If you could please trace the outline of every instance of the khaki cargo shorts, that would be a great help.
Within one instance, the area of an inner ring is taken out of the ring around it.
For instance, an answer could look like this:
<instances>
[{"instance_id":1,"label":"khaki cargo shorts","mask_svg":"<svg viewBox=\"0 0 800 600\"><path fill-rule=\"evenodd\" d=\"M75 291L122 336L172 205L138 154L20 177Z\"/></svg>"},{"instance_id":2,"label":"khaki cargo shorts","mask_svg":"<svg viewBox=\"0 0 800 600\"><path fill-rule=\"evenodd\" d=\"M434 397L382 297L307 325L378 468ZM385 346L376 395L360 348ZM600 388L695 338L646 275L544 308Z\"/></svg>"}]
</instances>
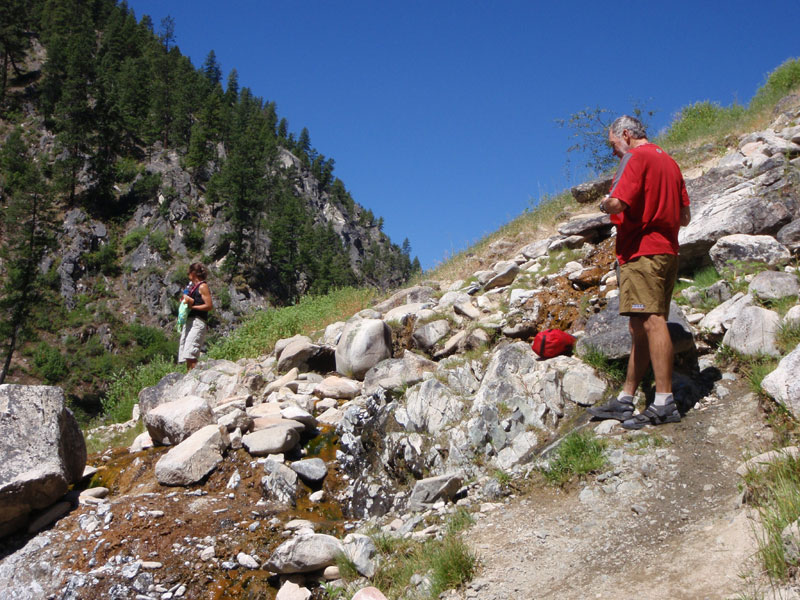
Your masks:
<instances>
[{"instance_id":1,"label":"khaki cargo shorts","mask_svg":"<svg viewBox=\"0 0 800 600\"><path fill-rule=\"evenodd\" d=\"M620 290L620 302L619 315L628 316L642 314L668 314L673 290L677 276L678 264L678 256L666 254L647 256L641 256L619 266L618 278Z\"/></svg>"},{"instance_id":2,"label":"khaki cargo shorts","mask_svg":"<svg viewBox=\"0 0 800 600\"><path fill-rule=\"evenodd\" d=\"M180 338L179 347L178 363L184 363L187 359L192 360L197 360L200 356L202 347L205 340L208 324L199 317L189 317L182 330Z\"/></svg>"}]
</instances>

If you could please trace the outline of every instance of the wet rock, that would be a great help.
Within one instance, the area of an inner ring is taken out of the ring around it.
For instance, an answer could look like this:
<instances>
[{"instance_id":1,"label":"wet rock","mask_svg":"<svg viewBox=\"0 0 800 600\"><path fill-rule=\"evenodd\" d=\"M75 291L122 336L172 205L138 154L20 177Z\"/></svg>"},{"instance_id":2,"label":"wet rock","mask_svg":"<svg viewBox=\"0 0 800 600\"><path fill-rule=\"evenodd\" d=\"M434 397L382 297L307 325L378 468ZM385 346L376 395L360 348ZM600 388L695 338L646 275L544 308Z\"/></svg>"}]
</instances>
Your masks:
<instances>
[{"instance_id":1,"label":"wet rock","mask_svg":"<svg viewBox=\"0 0 800 600\"><path fill-rule=\"evenodd\" d=\"M293 470L281 463L273 460L267 460L264 464L264 468L266 475L261 482L265 498L272 501L282 504L296 505L297 499L297 475Z\"/></svg>"},{"instance_id":2,"label":"wet rock","mask_svg":"<svg viewBox=\"0 0 800 600\"><path fill-rule=\"evenodd\" d=\"M86 448L83 436L73 415L66 407L64 395L60 388L45 386L29 386L0 384L0 456L4 457L0 463L0 536L23 527L30 512L50 506L65 494L69 485L81 479L86 462Z\"/></svg>"}]
</instances>

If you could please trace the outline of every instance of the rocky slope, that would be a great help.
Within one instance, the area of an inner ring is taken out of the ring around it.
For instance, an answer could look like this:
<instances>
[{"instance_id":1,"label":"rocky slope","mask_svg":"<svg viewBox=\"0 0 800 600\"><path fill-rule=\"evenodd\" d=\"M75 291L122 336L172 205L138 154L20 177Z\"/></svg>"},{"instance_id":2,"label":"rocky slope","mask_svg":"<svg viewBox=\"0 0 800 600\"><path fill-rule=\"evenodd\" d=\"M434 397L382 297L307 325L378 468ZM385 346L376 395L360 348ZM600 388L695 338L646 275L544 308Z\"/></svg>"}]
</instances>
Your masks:
<instances>
[{"instance_id":1,"label":"rocky slope","mask_svg":"<svg viewBox=\"0 0 800 600\"><path fill-rule=\"evenodd\" d=\"M683 289L669 316L678 356L673 386L684 415L682 422L637 433L624 432L613 422L589 422L584 409L616 392L604 374L588 364L592 348L609 357L625 357L629 342L624 321L615 314L616 283L612 265L613 236L606 216L586 211L557 226L559 233L518 246L500 242L493 249L507 255L462 281L431 281L405 290L315 336L281 340L270 355L251 360L206 362L187 376L173 375L141 393L139 408L146 431L127 449L110 450L89 460L99 471L67 497L64 514L49 529L5 538L0 580L12 598L76 598L273 597L323 597L322 581L337 581L336 553L347 554L366 583L376 567L375 548L363 534L379 529L386 535L421 539L443 535L442 520L459 507L475 512L478 523L467 536L482 559L480 574L467 588L447 593L454 598L571 597L724 598L750 591L737 587L739 574L757 571L747 509L737 489L739 462L777 443L740 374L719 368L715 355L719 342L746 357L767 354L782 357L763 387L793 415L800 405L795 373L800 347L785 348L780 333L800 321L797 269L785 264L796 256L800 162L800 104L784 103L771 128L742 138L737 146L689 179L695 223L680 234L697 266L713 261L726 276L717 284ZM608 441L608 468L563 491L529 485L566 432L587 428ZM578 355L539 360L529 348L531 334L552 324L567 328L580 338ZM428 574L419 572L405 596L425 593ZM771 202L772 211L754 210L759 200Z\"/></svg>"}]
</instances>

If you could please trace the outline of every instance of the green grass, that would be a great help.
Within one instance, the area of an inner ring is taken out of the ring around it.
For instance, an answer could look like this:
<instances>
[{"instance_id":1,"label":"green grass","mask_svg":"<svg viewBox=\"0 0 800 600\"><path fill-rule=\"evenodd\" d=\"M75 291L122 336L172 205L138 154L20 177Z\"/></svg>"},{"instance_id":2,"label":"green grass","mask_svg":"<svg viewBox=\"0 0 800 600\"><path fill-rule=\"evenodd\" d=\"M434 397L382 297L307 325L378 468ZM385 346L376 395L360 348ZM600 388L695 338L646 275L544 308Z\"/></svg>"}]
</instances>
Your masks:
<instances>
[{"instance_id":1,"label":"green grass","mask_svg":"<svg viewBox=\"0 0 800 600\"><path fill-rule=\"evenodd\" d=\"M444 591L455 588L473 577L477 564L477 558L458 535L447 534L440 540L433 539L420 543L407 539L379 536L375 538L376 546L381 556L376 573L372 580L372 584L383 592L389 600L409 597L408 590L411 578L416 574L425 575L431 580L431 589L426 598L434 600Z\"/></svg>"},{"instance_id":2,"label":"green grass","mask_svg":"<svg viewBox=\"0 0 800 600\"><path fill-rule=\"evenodd\" d=\"M800 517L800 460L787 458L775 462L764 472L749 472L745 477L748 494L760 517L762 530L758 531L758 556L767 574L774 580L782 581L787 579L794 570L786 558L781 537L782 530Z\"/></svg>"},{"instance_id":3,"label":"green grass","mask_svg":"<svg viewBox=\"0 0 800 600\"><path fill-rule=\"evenodd\" d=\"M179 367L170 359L158 355L150 362L131 369L117 372L112 376L105 396L102 400L103 411L107 419L112 422L123 422L130 419L133 406L138 402L138 394L143 388L155 385L167 374L178 371Z\"/></svg>"},{"instance_id":4,"label":"green grass","mask_svg":"<svg viewBox=\"0 0 800 600\"><path fill-rule=\"evenodd\" d=\"M782 323L779 328L776 341L779 350L783 355L787 354L796 348L800 343L800 321L794 321L796 322Z\"/></svg>"},{"instance_id":5,"label":"green grass","mask_svg":"<svg viewBox=\"0 0 800 600\"><path fill-rule=\"evenodd\" d=\"M572 261L579 260L582 256L581 251L567 248L554 252L548 256L548 258L539 274L540 275L548 275L560 271L568 263Z\"/></svg>"},{"instance_id":6,"label":"green grass","mask_svg":"<svg viewBox=\"0 0 800 600\"><path fill-rule=\"evenodd\" d=\"M360 577L356 566L353 560L343 553L338 553L335 559L335 563L339 571L340 577L346 582L354 581Z\"/></svg>"},{"instance_id":7,"label":"green grass","mask_svg":"<svg viewBox=\"0 0 800 600\"><path fill-rule=\"evenodd\" d=\"M209 349L208 356L213 359L237 360L243 358L253 358L267 354L271 351L278 340L300 334L307 335L324 327L333 322L346 319L368 306L372 302L375 292L371 289L342 288L321 296L305 296L295 305L283 308L263 310L256 313L244 321L232 334L217 342Z\"/></svg>"},{"instance_id":8,"label":"green grass","mask_svg":"<svg viewBox=\"0 0 800 600\"><path fill-rule=\"evenodd\" d=\"M770 73L764 84L757 92L747 107L735 103L727 107L708 101L700 101L685 107L679 112L666 132L654 140L659 144L672 151L684 146L708 140L727 144L726 137L766 125L771 118L772 109L779 100L800 86L800 59L789 59Z\"/></svg>"},{"instance_id":9,"label":"green grass","mask_svg":"<svg viewBox=\"0 0 800 600\"><path fill-rule=\"evenodd\" d=\"M548 467L542 471L546 480L553 485L562 485L574 477L583 475L601 469L607 462L604 452L607 445L606 441L599 439L590 430L570 433L556 449L555 454Z\"/></svg>"},{"instance_id":10,"label":"green grass","mask_svg":"<svg viewBox=\"0 0 800 600\"><path fill-rule=\"evenodd\" d=\"M626 361L621 359L610 359L600 350L593 346L589 346L579 358L585 363L589 365L607 377L612 384L619 385L625 380L626 374Z\"/></svg>"},{"instance_id":11,"label":"green grass","mask_svg":"<svg viewBox=\"0 0 800 600\"><path fill-rule=\"evenodd\" d=\"M678 281L675 286L673 296L680 297L680 292L689 287L696 286L702 295L704 289L709 287L722 279L721 275L717 271L712 265L699 270L691 276L691 282L685 281Z\"/></svg>"},{"instance_id":12,"label":"green grass","mask_svg":"<svg viewBox=\"0 0 800 600\"><path fill-rule=\"evenodd\" d=\"M372 580L372 584L379 589L391 600L402 598L426 598L434 600L447 590L456 588L473 577L477 566L477 558L462 540L459 534L473 525L475 521L470 512L460 507L448 519L444 526L444 536L440 539L430 539L423 542L414 541L410 539L393 537L378 533L372 536L379 554L376 573ZM426 596L409 595L410 580L416 574L427 576L431 583L431 589Z\"/></svg>"}]
</instances>

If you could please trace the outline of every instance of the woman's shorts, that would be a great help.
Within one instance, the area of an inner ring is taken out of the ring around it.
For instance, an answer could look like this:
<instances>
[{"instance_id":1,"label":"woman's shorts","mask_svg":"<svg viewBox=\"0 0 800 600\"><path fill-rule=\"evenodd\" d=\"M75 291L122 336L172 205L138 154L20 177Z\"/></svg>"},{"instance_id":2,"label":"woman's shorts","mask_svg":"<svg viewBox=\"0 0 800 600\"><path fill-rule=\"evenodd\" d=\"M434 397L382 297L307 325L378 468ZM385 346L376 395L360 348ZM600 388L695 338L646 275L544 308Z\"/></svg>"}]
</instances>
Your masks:
<instances>
[{"instance_id":1,"label":"woman's shorts","mask_svg":"<svg viewBox=\"0 0 800 600\"><path fill-rule=\"evenodd\" d=\"M186 362L186 360L197 360L200 355L202 347L204 343L208 326L206 322L197 317L189 317L182 331L179 346L178 363Z\"/></svg>"},{"instance_id":2,"label":"woman's shorts","mask_svg":"<svg viewBox=\"0 0 800 600\"><path fill-rule=\"evenodd\" d=\"M647 256L641 256L621 265L619 269L620 304L619 315L630 316L641 314L668 314L678 269L678 256L666 254Z\"/></svg>"}]
</instances>

